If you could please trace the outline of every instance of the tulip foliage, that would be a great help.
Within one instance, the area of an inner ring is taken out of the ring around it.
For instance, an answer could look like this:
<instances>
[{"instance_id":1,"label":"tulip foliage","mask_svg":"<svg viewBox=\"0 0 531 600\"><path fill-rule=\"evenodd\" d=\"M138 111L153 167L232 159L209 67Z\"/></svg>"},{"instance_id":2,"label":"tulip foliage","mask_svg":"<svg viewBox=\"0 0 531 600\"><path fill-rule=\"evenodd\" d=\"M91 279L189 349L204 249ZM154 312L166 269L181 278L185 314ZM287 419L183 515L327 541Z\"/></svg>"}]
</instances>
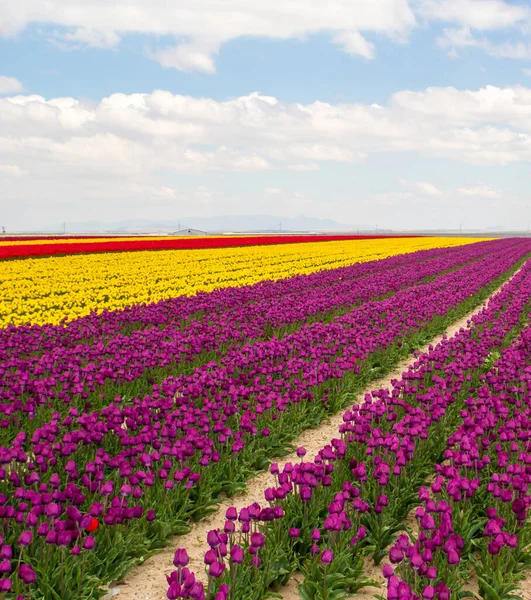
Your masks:
<instances>
[{"instance_id":1,"label":"tulip foliage","mask_svg":"<svg viewBox=\"0 0 531 600\"><path fill-rule=\"evenodd\" d=\"M502 240L446 249L435 249L288 279L92 315L61 325L7 327L0 334L0 598L30 597L57 600L86 600L100 596L102 584L118 579L135 563L155 552L171 535L186 532L190 522L208 514L222 494L233 494L253 474L287 451L298 433L351 403L352 395L485 299L525 261L531 250L527 240ZM186 551L179 551L168 592L172 597L260 599L282 584L295 568L306 574L301 591L308 598L337 598L368 583L362 574L363 559L369 552L379 562L417 497L416 492L439 461L449 435L457 425L461 406L486 367L495 368L494 354L516 335L531 295L528 263L475 320L473 329L430 350L388 395L376 393L345 413L341 436L322 450L313 462L302 462L277 472L277 486L266 491L266 505L228 516L226 530L209 535L208 584L206 590L188 570Z\"/></svg>"},{"instance_id":2,"label":"tulip foliage","mask_svg":"<svg viewBox=\"0 0 531 600\"><path fill-rule=\"evenodd\" d=\"M432 347L389 389L368 393L363 404L345 411L339 437L323 448L311 463L306 461L304 447L297 450L301 463L270 466L277 485L264 491L265 506L255 504L240 510L228 509L224 531L210 531L205 561L209 583L206 589L198 585L194 575L187 574L195 586L193 597L185 580L171 580L167 598L205 597L209 600L260 600L275 592L298 569L306 575L299 594L305 600L343 598L372 583L363 573L364 561L370 556L377 564L386 555L391 563L382 568L388 582L387 599L457 600L467 594L464 586L473 568L477 573L480 597L490 600L509 598L524 567L531 562L525 548L531 539L526 520L531 498L527 492L530 409L527 405L531 375L531 328L525 327L531 307L531 263L527 264L470 322L470 327ZM413 509L419 530L413 531L403 522Z\"/></svg>"}]
</instances>

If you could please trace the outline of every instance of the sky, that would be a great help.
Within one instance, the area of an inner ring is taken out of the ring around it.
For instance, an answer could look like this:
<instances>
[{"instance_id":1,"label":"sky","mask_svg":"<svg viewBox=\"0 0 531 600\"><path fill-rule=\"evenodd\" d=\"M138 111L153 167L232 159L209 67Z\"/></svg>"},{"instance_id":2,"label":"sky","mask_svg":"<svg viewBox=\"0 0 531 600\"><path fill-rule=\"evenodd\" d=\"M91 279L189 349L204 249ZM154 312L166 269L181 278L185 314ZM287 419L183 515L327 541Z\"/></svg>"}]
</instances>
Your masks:
<instances>
[{"instance_id":1,"label":"sky","mask_svg":"<svg viewBox=\"0 0 531 600\"><path fill-rule=\"evenodd\" d=\"M62 224L89 221L117 222L132 219L183 219L193 216L240 215L308 216L333 219L341 223L393 229L474 228L529 228L531 218L531 3L513 0L149 0L3 0L0 15L0 224L8 230L62 230Z\"/></svg>"}]
</instances>

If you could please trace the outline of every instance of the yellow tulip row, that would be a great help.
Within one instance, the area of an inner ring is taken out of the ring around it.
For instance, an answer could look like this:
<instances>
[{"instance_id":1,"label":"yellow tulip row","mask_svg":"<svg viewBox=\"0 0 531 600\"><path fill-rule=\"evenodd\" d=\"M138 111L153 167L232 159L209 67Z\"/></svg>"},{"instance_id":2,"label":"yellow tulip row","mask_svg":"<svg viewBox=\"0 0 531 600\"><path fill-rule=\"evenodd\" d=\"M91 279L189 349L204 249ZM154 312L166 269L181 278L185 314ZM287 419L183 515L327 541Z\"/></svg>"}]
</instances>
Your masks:
<instances>
[{"instance_id":1,"label":"yellow tulip row","mask_svg":"<svg viewBox=\"0 0 531 600\"><path fill-rule=\"evenodd\" d=\"M71 320L88 314L94 310L115 310L126 306L227 287L249 285L265 279L274 280L383 258L424 249L457 246L475 242L481 239L433 238L397 238L299 243L295 244L192 250L168 250L72 255L68 256L0 261L0 326L28 324L57 324L65 318Z\"/></svg>"}]
</instances>

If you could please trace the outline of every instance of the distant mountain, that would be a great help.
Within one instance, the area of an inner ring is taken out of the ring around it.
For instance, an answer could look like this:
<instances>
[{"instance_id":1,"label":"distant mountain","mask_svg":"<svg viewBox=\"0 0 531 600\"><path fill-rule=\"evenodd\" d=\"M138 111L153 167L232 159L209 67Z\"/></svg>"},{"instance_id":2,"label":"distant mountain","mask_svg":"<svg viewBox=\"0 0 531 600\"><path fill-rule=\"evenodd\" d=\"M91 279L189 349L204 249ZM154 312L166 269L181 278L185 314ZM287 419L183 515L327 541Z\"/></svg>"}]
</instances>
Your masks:
<instances>
[{"instance_id":1,"label":"distant mountain","mask_svg":"<svg viewBox=\"0 0 531 600\"><path fill-rule=\"evenodd\" d=\"M310 231L315 230L340 231L373 230L368 225L353 225L343 224L331 219L325 219L303 216L290 218L267 215L248 216L244 215L224 215L212 217L187 217L180 220L142 219L134 219L108 223L97 221L91 221L76 223L67 223L67 233L97 232L114 233L153 232L170 233L178 230L191 228L211 232L266 232L291 231Z\"/></svg>"}]
</instances>

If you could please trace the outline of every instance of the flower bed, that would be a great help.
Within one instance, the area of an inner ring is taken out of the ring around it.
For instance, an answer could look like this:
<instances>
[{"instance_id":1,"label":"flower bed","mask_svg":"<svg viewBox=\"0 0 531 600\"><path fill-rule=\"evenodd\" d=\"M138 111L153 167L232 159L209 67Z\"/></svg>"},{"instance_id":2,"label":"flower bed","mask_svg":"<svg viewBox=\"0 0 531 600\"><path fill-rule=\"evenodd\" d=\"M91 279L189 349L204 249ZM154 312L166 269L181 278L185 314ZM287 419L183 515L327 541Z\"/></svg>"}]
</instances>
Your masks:
<instances>
[{"instance_id":1,"label":"flower bed","mask_svg":"<svg viewBox=\"0 0 531 600\"><path fill-rule=\"evenodd\" d=\"M0 261L0 285L2 292L0 303L0 326L32 324L62 324L92 313L120 309L138 304L148 304L166 299L229 288L249 285L266 280L278 280L391 257L398 254L443 247L466 246L478 241L464 238L386 238L388 239L314 242L233 248L94 253Z\"/></svg>"},{"instance_id":2,"label":"flower bed","mask_svg":"<svg viewBox=\"0 0 531 600\"><path fill-rule=\"evenodd\" d=\"M389 599L422 597L428 600L436 597L441 600L463 597L473 572L477 578L477 591L482 599L495 600L514 597L525 568L531 566L529 547L531 538L527 515L531 502L529 487L531 480L530 428L531 368L531 329L527 326L516 342L501 352L492 353L490 359L491 369L480 377L478 384L465 401L458 429L449 436L443 462L434 466L432 485L420 487L418 498L421 505L415 512L418 528L411 538L402 535L391 550L390 559L397 567L387 569Z\"/></svg>"},{"instance_id":3,"label":"flower bed","mask_svg":"<svg viewBox=\"0 0 531 600\"><path fill-rule=\"evenodd\" d=\"M428 288L419 285L443 273L474 264L485 256L496 257L498 252L510 248L506 242L490 242L454 249L434 250L391 258L377 263L368 263L284 281L263 283L252 287L223 290L216 294L174 300L132 310L87 317L63 327L58 326L10 328L0 333L0 360L4 370L0 400L6 406L0 410L6 418L0 421L0 428L12 427L17 433L22 424L18 419L21 410L33 417L35 427L52 412L42 408L55 399L62 401L67 408L73 403L81 409L89 402L93 410L107 404L106 398L116 390L132 396L149 390L148 378L160 382L169 370L173 375L190 372L192 368L220 358L230 350L265 339L279 339L310 321L330 320L342 313L352 313L353 309L379 296L383 298L416 285L420 295ZM53 410L64 411L55 401ZM7 437L0 434L0 441L6 443ZM373 311L379 311L378 304L373 304ZM387 311L389 303L381 305Z\"/></svg>"},{"instance_id":4,"label":"flower bed","mask_svg":"<svg viewBox=\"0 0 531 600\"><path fill-rule=\"evenodd\" d=\"M328 235L254 235L250 236L216 236L164 237L143 239L142 237L120 240L102 238L78 241L74 237L64 242L57 239L49 240L42 240L42 243L12 243L0 246L0 259L28 257L49 256L61 254L77 254L109 252L127 252L143 250L192 249L204 249L238 247L300 243L309 242L323 242L357 240L386 239L391 236ZM420 237L420 236L398 236L403 239ZM29 242L38 240L28 240Z\"/></svg>"},{"instance_id":5,"label":"flower bed","mask_svg":"<svg viewBox=\"0 0 531 600\"><path fill-rule=\"evenodd\" d=\"M416 491L446 448L448 438L463 417L468 429L490 441L483 418L489 413L483 391L479 408L468 397L483 379L499 385L499 363L492 365L496 350L508 344L518 334L531 306L531 267L529 263L473 321L473 327L444 342L420 357L415 366L393 385L392 392L382 391L368 395L365 403L346 412L340 437L322 450L313 462L286 465L282 472L271 466L279 485L264 492L268 507L254 505L238 513L229 508L225 530L210 532L208 542L210 549L205 556L209 580L207 598L257 600L285 581L293 570L300 567L306 575L301 591L303 598L338 598L370 582L363 575L363 558L371 553L378 562L403 526L403 519L416 501ZM471 540L482 536L471 514L488 524L481 557L488 557L488 547L495 556L505 546L514 544L514 527L522 523L529 504L517 475L523 470L511 465L502 451L504 470L514 478L486 477L487 486L498 501L483 518L486 496L476 493L477 506L469 505L475 486L470 480L479 467L467 444L467 452L447 450L446 457L464 463L465 475L457 476L453 465L439 468L453 479L447 487L454 495L441 503L441 497L430 499L427 489L420 490L427 509L417 514L425 533L415 547L401 536L391 551L391 561L402 562L406 553L410 562L403 577L410 583L400 583L388 565L383 570L390 581L388 598L445 598L447 587L459 597L453 578L446 587L436 582L442 573L435 549L451 564L458 562L459 547L470 548ZM184 561L179 562L175 556L180 568L169 578L168 598L203 597L205 591L192 575L183 576ZM447 515L456 499L461 500L465 511L458 522L468 530L458 538ZM494 599L494 595L485 594L496 580L491 561L478 568L485 598ZM505 432L504 444L510 446L518 436L511 421L504 427L508 413L500 411L499 424ZM519 515L503 533L496 530L505 524L497 519L494 509L500 510L505 492L504 513ZM436 535L437 526L450 542L419 548L429 534ZM530 368L522 358L521 345L531 342L528 334L516 347L527 387ZM528 416L522 414L520 439L526 445ZM460 428L449 440L450 446L463 442L464 432ZM502 490L515 481L517 489L510 495ZM434 482L437 495L443 490L442 477ZM510 449L522 461L524 447ZM508 369L510 382L514 395L514 369ZM492 468L493 460L482 459L483 467ZM511 563L521 565L521 553ZM516 387L521 399L526 389ZM508 593L511 581L501 591ZM467 403L468 411L460 412Z\"/></svg>"},{"instance_id":6,"label":"flower bed","mask_svg":"<svg viewBox=\"0 0 531 600\"><path fill-rule=\"evenodd\" d=\"M35 389L23 404L3 404L4 415L15 415L20 430L3 429L10 437L0 452L0 516L4 529L1 551L8 562L14 555L16 563L5 564L5 579L13 581L12 593L24 593L30 585L34 595L65 600L95 597L97 587L122 575L130 565L154 551L170 534L185 530L188 519L204 516L222 492L231 493L255 471L263 468L272 457L286 450L289 441L300 431L339 409L349 398L345 396L393 365L404 355L482 300L531 251L529 243L509 243L474 262L379 301L370 300L343 316L305 325L291 334L230 349L219 361L202 364L191 372L155 383L140 396L125 398L119 394L99 410L62 397L50 398L43 383L44 404ZM55 409L63 401L70 406L66 414L54 411L48 421L40 409ZM68 382L68 367L61 378L54 385ZM21 376L20 387L27 385L27 379Z\"/></svg>"}]
</instances>

